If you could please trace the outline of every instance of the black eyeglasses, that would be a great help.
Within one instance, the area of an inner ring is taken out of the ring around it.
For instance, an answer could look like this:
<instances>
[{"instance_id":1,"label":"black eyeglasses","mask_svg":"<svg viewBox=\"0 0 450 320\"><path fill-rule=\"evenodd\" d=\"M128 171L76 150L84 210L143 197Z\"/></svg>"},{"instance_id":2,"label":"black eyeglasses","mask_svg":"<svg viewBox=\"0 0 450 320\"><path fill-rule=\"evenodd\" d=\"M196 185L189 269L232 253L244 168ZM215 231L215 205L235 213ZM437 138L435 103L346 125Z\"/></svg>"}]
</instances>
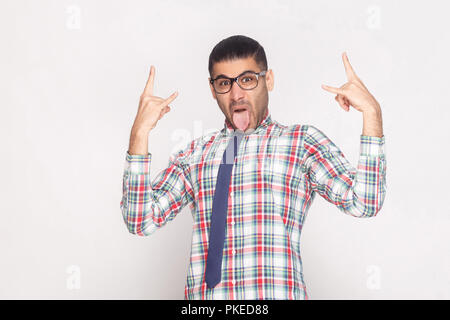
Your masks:
<instances>
[{"instance_id":1,"label":"black eyeglasses","mask_svg":"<svg viewBox=\"0 0 450 320\"><path fill-rule=\"evenodd\" d=\"M251 71L245 71L241 74L235 78L231 78L221 75L214 79L211 79L210 82L213 86L216 93L222 94L226 93L230 91L234 82L236 82L242 89L247 90L251 90L257 87L259 78L261 76L266 76L267 69L258 73Z\"/></svg>"}]
</instances>

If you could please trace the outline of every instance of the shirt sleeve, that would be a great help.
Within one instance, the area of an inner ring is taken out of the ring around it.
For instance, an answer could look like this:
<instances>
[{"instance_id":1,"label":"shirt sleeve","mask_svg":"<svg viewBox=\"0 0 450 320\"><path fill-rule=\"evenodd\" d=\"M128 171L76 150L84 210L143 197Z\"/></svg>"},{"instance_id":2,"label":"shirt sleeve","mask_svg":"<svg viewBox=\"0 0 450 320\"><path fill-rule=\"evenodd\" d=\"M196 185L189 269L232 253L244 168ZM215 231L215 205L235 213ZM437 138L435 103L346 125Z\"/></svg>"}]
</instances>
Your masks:
<instances>
[{"instance_id":1,"label":"shirt sleeve","mask_svg":"<svg viewBox=\"0 0 450 320\"><path fill-rule=\"evenodd\" d=\"M311 184L312 190L347 214L357 217L371 217L376 215L382 207L386 193L386 161L384 148L385 136L380 137L360 135L360 151L357 169L352 166L338 147L321 131L313 126L309 126L305 136L305 141L304 145L307 151L307 156L303 165Z\"/></svg>"},{"instance_id":2,"label":"shirt sleeve","mask_svg":"<svg viewBox=\"0 0 450 320\"><path fill-rule=\"evenodd\" d=\"M124 172L123 177L123 194L120 206L124 221L130 233L142 236L146 236L151 234L157 229L163 226L170 221L188 204L193 208L194 204L194 195L191 181L189 175L189 168L186 163L188 155L192 152L193 142L186 149L178 151L170 156L168 166L157 174L155 178L151 182L150 173L150 169L152 154L142 155L130 155L128 151L126 155Z\"/></svg>"}]
</instances>

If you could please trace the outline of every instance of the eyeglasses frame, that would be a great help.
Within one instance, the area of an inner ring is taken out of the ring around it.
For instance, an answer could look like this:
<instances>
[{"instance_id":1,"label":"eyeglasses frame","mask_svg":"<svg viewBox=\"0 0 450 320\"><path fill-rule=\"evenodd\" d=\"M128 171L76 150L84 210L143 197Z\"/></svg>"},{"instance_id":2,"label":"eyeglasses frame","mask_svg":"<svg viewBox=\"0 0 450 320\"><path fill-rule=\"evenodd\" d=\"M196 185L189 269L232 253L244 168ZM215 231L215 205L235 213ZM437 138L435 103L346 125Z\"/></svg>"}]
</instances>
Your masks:
<instances>
[{"instance_id":1,"label":"eyeglasses frame","mask_svg":"<svg viewBox=\"0 0 450 320\"><path fill-rule=\"evenodd\" d=\"M236 77L232 78L224 76L219 76L214 79L210 79L210 83L212 84L214 91L218 94L225 94L231 91L234 82L236 82L241 89L246 90L252 90L256 88L259 84L259 76L263 77L266 75L267 71L268 70L264 70L259 72L258 73L253 71L246 71L242 73ZM252 73L256 75L257 75L257 83L255 87L251 89L246 89L241 87L238 81L240 77L248 73ZM231 81L231 84L229 90L225 92L217 92L214 85L214 81L218 79L226 79Z\"/></svg>"}]
</instances>

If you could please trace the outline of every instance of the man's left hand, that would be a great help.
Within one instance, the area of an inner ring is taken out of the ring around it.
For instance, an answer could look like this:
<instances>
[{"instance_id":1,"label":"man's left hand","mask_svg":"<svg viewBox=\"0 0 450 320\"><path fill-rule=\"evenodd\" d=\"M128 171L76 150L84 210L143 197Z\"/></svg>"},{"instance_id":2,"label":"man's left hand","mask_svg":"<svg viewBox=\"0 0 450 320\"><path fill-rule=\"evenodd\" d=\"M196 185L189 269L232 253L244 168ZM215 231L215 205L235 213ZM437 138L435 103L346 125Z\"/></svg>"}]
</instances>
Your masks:
<instances>
[{"instance_id":1,"label":"man's left hand","mask_svg":"<svg viewBox=\"0 0 450 320\"><path fill-rule=\"evenodd\" d=\"M338 88L333 87L322 84L322 88L327 91L337 94L335 99L345 111L349 111L350 106L361 112L375 112L380 110L380 105L366 87L358 76L357 76L352 67L345 52L342 55L344 65L347 76L348 82Z\"/></svg>"}]
</instances>

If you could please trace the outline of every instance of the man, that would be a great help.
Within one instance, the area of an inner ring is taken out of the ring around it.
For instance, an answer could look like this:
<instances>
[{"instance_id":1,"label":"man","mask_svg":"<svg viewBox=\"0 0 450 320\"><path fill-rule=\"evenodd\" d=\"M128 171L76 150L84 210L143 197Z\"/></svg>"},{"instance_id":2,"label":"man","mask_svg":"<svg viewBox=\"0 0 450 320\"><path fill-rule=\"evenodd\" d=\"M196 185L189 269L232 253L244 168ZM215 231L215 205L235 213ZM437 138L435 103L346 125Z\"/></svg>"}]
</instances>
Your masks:
<instances>
[{"instance_id":1,"label":"man","mask_svg":"<svg viewBox=\"0 0 450 320\"><path fill-rule=\"evenodd\" d=\"M132 128L123 181L122 215L129 231L140 236L149 235L175 217L188 204L193 216L192 248L185 292L185 299L308 299L304 281L300 251L300 235L305 218L316 193L337 206L342 212L357 217L374 217L381 208L386 194L384 143L380 106L354 72L345 53L343 59L348 82L339 88L322 85L325 90L336 94L335 99L344 110L349 111L350 106L363 113L363 131L360 137L360 155L357 170L351 166L340 150L322 131L311 125L282 125L272 119L268 107L268 92L274 87L274 74L267 66L265 52L258 42L245 36L232 36L215 45L209 57L209 82L212 93L225 117L223 129L193 140L183 149L171 155L168 166L151 181L149 175L152 153L148 153L148 134L170 109L169 105L177 96L177 91L166 99L154 96L153 89L155 71L152 65L147 84L141 97L138 112Z\"/></svg>"}]
</instances>

